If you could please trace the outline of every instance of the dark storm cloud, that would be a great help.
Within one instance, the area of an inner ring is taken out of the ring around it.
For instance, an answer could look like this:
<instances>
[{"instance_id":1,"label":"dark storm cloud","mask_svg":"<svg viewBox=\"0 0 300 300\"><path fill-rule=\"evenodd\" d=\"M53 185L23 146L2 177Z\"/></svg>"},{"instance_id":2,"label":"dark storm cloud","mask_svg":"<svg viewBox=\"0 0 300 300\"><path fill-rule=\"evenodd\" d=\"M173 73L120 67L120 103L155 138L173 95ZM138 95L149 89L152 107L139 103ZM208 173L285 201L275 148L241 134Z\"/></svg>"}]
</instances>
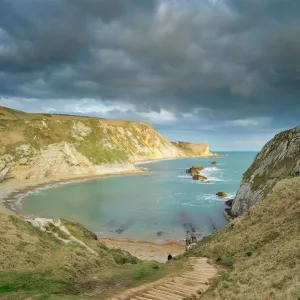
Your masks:
<instances>
[{"instance_id":1,"label":"dark storm cloud","mask_svg":"<svg viewBox=\"0 0 300 300\"><path fill-rule=\"evenodd\" d=\"M136 106L136 111L130 108L126 111L110 110L113 116L124 118L138 117L139 112L150 120L166 118L171 121L182 120L175 125L183 129L200 124L223 124L222 129L240 130L260 126L281 127L296 125L300 108L300 6L298 0L192 0L186 1L164 0L159 1L123 0L54 0L50 1L28 0L0 0L0 92L3 97L36 97L47 106L55 107L54 100L90 98L107 103L126 103ZM172 122L161 127L175 126Z\"/></svg>"}]
</instances>

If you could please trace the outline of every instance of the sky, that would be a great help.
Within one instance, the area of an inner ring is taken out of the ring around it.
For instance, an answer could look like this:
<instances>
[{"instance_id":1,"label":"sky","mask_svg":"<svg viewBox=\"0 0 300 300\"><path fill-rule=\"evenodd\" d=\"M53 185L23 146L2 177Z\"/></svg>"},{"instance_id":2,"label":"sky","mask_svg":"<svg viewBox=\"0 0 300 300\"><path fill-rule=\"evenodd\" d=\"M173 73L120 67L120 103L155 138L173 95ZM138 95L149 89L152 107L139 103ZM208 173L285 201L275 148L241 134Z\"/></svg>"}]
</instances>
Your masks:
<instances>
[{"instance_id":1,"label":"sky","mask_svg":"<svg viewBox=\"0 0 300 300\"><path fill-rule=\"evenodd\" d=\"M70 113L147 122L168 139L193 142L208 142L214 151L257 151L278 132L300 125L300 9L299 0L75 0L0 0L0 105L30 112Z\"/></svg>"}]
</instances>

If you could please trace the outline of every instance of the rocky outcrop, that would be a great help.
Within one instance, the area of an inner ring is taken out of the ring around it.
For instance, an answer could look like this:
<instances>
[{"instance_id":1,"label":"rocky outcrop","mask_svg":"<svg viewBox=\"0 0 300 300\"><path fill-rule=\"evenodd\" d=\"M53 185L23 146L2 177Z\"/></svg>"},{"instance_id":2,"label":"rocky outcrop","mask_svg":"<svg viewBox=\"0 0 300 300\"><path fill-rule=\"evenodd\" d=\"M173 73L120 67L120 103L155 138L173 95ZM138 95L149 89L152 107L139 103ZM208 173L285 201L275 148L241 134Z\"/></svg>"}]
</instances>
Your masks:
<instances>
[{"instance_id":1,"label":"rocky outcrop","mask_svg":"<svg viewBox=\"0 0 300 300\"><path fill-rule=\"evenodd\" d=\"M140 161L191 156L204 156L211 155L208 144L186 144L193 147L178 147L167 140L146 123L65 115L39 114L30 114L6 108L0 106L0 182L13 177L29 180L58 177L89 175L132 170L134 169L134 162Z\"/></svg>"},{"instance_id":2,"label":"rocky outcrop","mask_svg":"<svg viewBox=\"0 0 300 300\"><path fill-rule=\"evenodd\" d=\"M300 126L293 129L282 132L278 134L264 146L260 153L256 156L254 161L250 167L243 176L242 182L234 200L231 211L232 215L238 216L242 214L250 207L257 203L272 190L273 186L281 179L287 178L293 176L300 176Z\"/></svg>"},{"instance_id":3,"label":"rocky outcrop","mask_svg":"<svg viewBox=\"0 0 300 300\"><path fill-rule=\"evenodd\" d=\"M198 180L203 181L203 182L208 180L208 178L204 176L199 174L196 174L192 176L193 180Z\"/></svg>"},{"instance_id":4,"label":"rocky outcrop","mask_svg":"<svg viewBox=\"0 0 300 300\"><path fill-rule=\"evenodd\" d=\"M206 181L208 178L204 176L200 175L200 171L204 170L204 167L200 165L198 166L194 166L188 169L186 169L186 173L190 174L192 176L193 180L195 180Z\"/></svg>"},{"instance_id":5,"label":"rocky outcrop","mask_svg":"<svg viewBox=\"0 0 300 300\"><path fill-rule=\"evenodd\" d=\"M229 196L224 192L217 192L216 195L221 198L225 198Z\"/></svg>"},{"instance_id":6,"label":"rocky outcrop","mask_svg":"<svg viewBox=\"0 0 300 300\"><path fill-rule=\"evenodd\" d=\"M204 167L200 165L198 166L192 166L191 168L187 169L186 168L186 173L193 175L193 173L198 173L203 170L204 170Z\"/></svg>"}]
</instances>

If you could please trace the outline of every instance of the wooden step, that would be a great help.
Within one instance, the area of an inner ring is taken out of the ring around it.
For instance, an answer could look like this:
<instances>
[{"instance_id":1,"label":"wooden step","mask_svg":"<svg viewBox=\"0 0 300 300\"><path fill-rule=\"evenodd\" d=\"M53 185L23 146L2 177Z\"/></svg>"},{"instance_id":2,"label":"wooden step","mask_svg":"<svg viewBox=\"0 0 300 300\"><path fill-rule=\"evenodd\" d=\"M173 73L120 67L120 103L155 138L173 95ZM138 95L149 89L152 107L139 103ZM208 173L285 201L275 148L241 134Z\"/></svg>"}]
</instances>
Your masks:
<instances>
[{"instance_id":1,"label":"wooden step","mask_svg":"<svg viewBox=\"0 0 300 300\"><path fill-rule=\"evenodd\" d=\"M166 292L164 291L158 290L154 291L152 290L147 292L151 294L158 295L156 294L166 297L167 299L174 300L172 299L177 300L181 300L182 298L182 297L177 295L173 293Z\"/></svg>"},{"instance_id":2,"label":"wooden step","mask_svg":"<svg viewBox=\"0 0 300 300\"><path fill-rule=\"evenodd\" d=\"M170 288L166 286L162 286L157 289L160 290L166 291L171 293L172 292L180 296L185 297L186 297L186 292L181 292L183 291L178 290L174 287L175 288Z\"/></svg>"}]
</instances>

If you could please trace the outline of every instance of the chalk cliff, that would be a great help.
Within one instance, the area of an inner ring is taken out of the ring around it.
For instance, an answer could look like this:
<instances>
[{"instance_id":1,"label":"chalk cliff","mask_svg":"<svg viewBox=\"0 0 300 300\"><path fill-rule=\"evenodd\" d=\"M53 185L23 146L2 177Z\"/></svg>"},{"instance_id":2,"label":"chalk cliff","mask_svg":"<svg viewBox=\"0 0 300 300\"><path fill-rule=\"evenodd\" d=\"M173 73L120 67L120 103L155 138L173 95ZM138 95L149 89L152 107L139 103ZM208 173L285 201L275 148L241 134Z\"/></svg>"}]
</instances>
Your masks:
<instances>
[{"instance_id":1,"label":"chalk cliff","mask_svg":"<svg viewBox=\"0 0 300 300\"><path fill-rule=\"evenodd\" d=\"M140 122L126 121L66 115L44 114L30 114L0 106L0 182L13 177L21 180L65 177L69 175L86 175L110 173L134 169L133 163L137 161L190 156L210 156L209 144L187 144L183 147L177 143L173 144L163 137L148 124Z\"/></svg>"},{"instance_id":2,"label":"chalk cliff","mask_svg":"<svg viewBox=\"0 0 300 300\"><path fill-rule=\"evenodd\" d=\"M260 153L258 153L254 161L248 170L244 174L240 187L233 202L233 205L231 211L232 214L238 216L242 214L250 207L257 203L269 193L277 182L282 179L291 177L300 176L300 126L293 129L282 132L278 134L264 146Z\"/></svg>"}]
</instances>

